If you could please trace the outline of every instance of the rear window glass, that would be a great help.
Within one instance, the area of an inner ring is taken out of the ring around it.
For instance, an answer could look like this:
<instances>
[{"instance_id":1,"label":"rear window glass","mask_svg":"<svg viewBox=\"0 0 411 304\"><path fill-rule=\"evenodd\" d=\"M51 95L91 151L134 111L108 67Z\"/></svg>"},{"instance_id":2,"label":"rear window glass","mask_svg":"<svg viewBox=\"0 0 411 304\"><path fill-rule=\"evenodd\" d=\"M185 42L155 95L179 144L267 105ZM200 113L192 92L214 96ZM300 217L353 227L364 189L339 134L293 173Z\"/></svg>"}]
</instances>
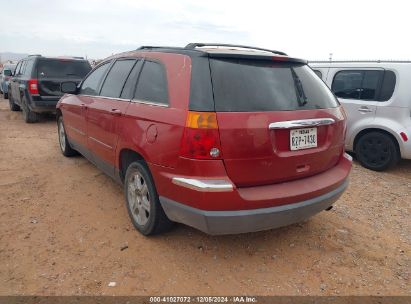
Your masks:
<instances>
[{"instance_id":1,"label":"rear window glass","mask_svg":"<svg viewBox=\"0 0 411 304\"><path fill-rule=\"evenodd\" d=\"M48 59L46 60L39 60L38 66L37 70L39 79L40 78L84 78L91 69L91 67L87 61L74 60L56 59Z\"/></svg>"},{"instance_id":2,"label":"rear window glass","mask_svg":"<svg viewBox=\"0 0 411 304\"><path fill-rule=\"evenodd\" d=\"M269 111L284 111L313 109L332 108L338 106L337 100L327 87L315 74L307 65L296 63L259 62L251 60L238 60L230 59L222 60L210 59L211 71L216 111L231 111L246 112Z\"/></svg>"}]
</instances>

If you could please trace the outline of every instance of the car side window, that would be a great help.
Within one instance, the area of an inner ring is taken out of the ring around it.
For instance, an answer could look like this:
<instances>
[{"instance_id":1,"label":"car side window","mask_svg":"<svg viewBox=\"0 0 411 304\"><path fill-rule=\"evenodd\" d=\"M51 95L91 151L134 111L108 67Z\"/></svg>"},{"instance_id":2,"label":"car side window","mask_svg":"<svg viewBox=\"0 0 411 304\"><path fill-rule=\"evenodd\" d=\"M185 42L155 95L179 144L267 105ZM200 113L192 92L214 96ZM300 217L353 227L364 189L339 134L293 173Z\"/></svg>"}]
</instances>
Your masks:
<instances>
[{"instance_id":1,"label":"car side window","mask_svg":"<svg viewBox=\"0 0 411 304\"><path fill-rule=\"evenodd\" d=\"M134 99L139 100L146 101L163 104L169 104L168 93L167 78L165 69L163 65L159 63L151 61L145 61L143 65L142 71L139 79L134 97Z\"/></svg>"},{"instance_id":2,"label":"car side window","mask_svg":"<svg viewBox=\"0 0 411 304\"><path fill-rule=\"evenodd\" d=\"M376 100L376 96L379 88L379 83L382 72L383 71L364 71L361 90L360 99L363 100Z\"/></svg>"},{"instance_id":3,"label":"car side window","mask_svg":"<svg viewBox=\"0 0 411 304\"><path fill-rule=\"evenodd\" d=\"M100 96L108 97L119 98L126 80L130 73L136 61L135 59L126 59L122 60L117 60L112 67L108 73L101 90Z\"/></svg>"},{"instance_id":4,"label":"car side window","mask_svg":"<svg viewBox=\"0 0 411 304\"><path fill-rule=\"evenodd\" d=\"M24 73L25 76L29 76L30 78L32 70L34 64L34 60L27 60L27 62Z\"/></svg>"},{"instance_id":5,"label":"car side window","mask_svg":"<svg viewBox=\"0 0 411 304\"><path fill-rule=\"evenodd\" d=\"M322 79L322 72L318 70L313 70L316 75Z\"/></svg>"},{"instance_id":6,"label":"car side window","mask_svg":"<svg viewBox=\"0 0 411 304\"><path fill-rule=\"evenodd\" d=\"M83 82L81 86L80 93L80 94L85 95L89 95L94 96L98 95L98 93L99 85L109 66L110 61L105 63L99 66L93 71L88 76Z\"/></svg>"},{"instance_id":7,"label":"car side window","mask_svg":"<svg viewBox=\"0 0 411 304\"><path fill-rule=\"evenodd\" d=\"M15 70L15 76L19 75L20 69L22 62L21 60L19 63L18 61L18 63Z\"/></svg>"},{"instance_id":8,"label":"car side window","mask_svg":"<svg viewBox=\"0 0 411 304\"><path fill-rule=\"evenodd\" d=\"M25 59L22 63L19 74L24 75L25 71L25 69L27 62Z\"/></svg>"},{"instance_id":9,"label":"car side window","mask_svg":"<svg viewBox=\"0 0 411 304\"><path fill-rule=\"evenodd\" d=\"M385 101L389 100L392 96L393 95L396 83L396 76L394 72L393 71L385 70L383 78L381 88L380 95L378 99L380 101Z\"/></svg>"},{"instance_id":10,"label":"car side window","mask_svg":"<svg viewBox=\"0 0 411 304\"><path fill-rule=\"evenodd\" d=\"M334 77L332 85L332 90L335 95L340 98L350 99L371 100L378 100L379 90L380 92L381 81L384 71L380 70L344 70L338 72Z\"/></svg>"},{"instance_id":11,"label":"car side window","mask_svg":"<svg viewBox=\"0 0 411 304\"><path fill-rule=\"evenodd\" d=\"M132 99L133 97L136 82L142 66L142 60L138 60L138 61L134 66L128 77L124 86L120 97L123 99Z\"/></svg>"}]
</instances>

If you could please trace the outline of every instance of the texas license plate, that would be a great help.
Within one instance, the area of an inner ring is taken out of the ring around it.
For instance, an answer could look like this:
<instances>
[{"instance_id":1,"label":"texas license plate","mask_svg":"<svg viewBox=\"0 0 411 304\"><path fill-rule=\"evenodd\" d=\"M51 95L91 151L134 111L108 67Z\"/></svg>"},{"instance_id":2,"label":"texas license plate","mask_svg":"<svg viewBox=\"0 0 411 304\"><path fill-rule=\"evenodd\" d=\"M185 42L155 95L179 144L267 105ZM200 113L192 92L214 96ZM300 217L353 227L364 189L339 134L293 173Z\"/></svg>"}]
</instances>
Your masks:
<instances>
[{"instance_id":1,"label":"texas license plate","mask_svg":"<svg viewBox=\"0 0 411 304\"><path fill-rule=\"evenodd\" d=\"M317 147L317 128L304 128L302 129L295 129L290 131L290 148L292 151Z\"/></svg>"}]
</instances>

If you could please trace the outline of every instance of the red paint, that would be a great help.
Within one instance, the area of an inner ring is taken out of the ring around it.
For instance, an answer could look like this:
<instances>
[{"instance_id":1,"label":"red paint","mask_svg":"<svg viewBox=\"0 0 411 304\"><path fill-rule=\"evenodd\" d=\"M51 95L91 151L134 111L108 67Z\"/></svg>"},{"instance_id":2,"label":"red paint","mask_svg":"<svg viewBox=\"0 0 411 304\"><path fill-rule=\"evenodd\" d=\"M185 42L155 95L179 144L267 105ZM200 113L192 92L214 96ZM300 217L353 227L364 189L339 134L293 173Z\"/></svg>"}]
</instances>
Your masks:
<instances>
[{"instance_id":1,"label":"red paint","mask_svg":"<svg viewBox=\"0 0 411 304\"><path fill-rule=\"evenodd\" d=\"M351 163L342 154L344 144L345 116L341 108L318 110L247 113L239 112L216 112L216 128L192 128L187 122L191 75L191 60L189 56L180 54L140 51L121 54L121 57L147 57L161 62L166 66L170 106L164 107L99 97L67 95L60 100L57 106L62 112L68 137L85 147L102 160L118 169L120 168L120 154L125 149L133 150L141 155L149 166L159 195L181 203L205 210L234 210L262 208L297 202L324 194L340 186L350 173ZM337 122L333 125L318 127L318 148L290 152L289 141L289 130L269 130L268 125L272 122L308 118L332 118ZM171 182L174 176L207 179L222 179L232 182L235 186L234 192L204 193L177 186ZM204 148L207 152L214 145L221 150L220 159L202 156L198 151ZM199 138L201 147L192 144L195 138Z\"/></svg>"},{"instance_id":2,"label":"red paint","mask_svg":"<svg viewBox=\"0 0 411 304\"><path fill-rule=\"evenodd\" d=\"M408 140L408 138L405 132L401 132L400 134L402 138L404 141L405 142L409 141Z\"/></svg>"}]
</instances>

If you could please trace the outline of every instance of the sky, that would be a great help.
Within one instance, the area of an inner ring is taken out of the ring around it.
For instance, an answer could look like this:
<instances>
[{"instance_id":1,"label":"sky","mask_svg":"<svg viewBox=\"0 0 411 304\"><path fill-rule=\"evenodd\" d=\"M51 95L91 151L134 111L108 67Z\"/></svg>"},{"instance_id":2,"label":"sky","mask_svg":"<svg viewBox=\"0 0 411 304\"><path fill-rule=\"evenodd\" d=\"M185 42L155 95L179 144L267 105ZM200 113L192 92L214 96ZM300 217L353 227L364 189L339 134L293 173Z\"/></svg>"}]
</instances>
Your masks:
<instances>
[{"instance_id":1,"label":"sky","mask_svg":"<svg viewBox=\"0 0 411 304\"><path fill-rule=\"evenodd\" d=\"M184 46L191 42L229 43L255 46L283 51L292 56L312 60L328 60L331 52L333 60L384 59L400 60L411 59L411 47L409 15L411 6L408 1L348 0L339 1L325 0L240 1L224 0L191 1L187 0L67 0L0 0L0 52L12 52L58 56L86 56L92 59L100 59L119 52L135 49L142 45Z\"/></svg>"}]
</instances>

